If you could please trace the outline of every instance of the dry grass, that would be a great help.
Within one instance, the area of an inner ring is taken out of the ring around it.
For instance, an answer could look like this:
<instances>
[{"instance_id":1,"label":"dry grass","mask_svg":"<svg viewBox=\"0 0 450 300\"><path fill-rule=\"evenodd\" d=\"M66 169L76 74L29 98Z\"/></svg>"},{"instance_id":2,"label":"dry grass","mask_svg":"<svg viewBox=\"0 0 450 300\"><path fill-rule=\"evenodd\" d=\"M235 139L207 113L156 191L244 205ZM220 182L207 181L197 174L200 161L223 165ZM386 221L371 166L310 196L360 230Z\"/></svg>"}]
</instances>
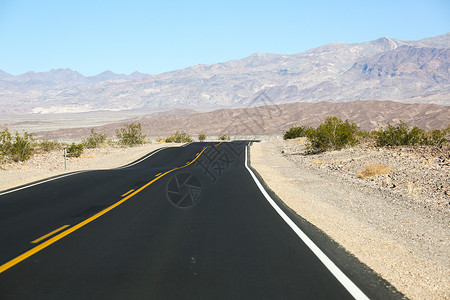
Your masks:
<instances>
[{"instance_id":1,"label":"dry grass","mask_svg":"<svg viewBox=\"0 0 450 300\"><path fill-rule=\"evenodd\" d=\"M323 164L326 162L321 160L316 159L315 158L311 164L311 166L313 166Z\"/></svg>"},{"instance_id":2,"label":"dry grass","mask_svg":"<svg viewBox=\"0 0 450 300\"><path fill-rule=\"evenodd\" d=\"M381 164L369 164L371 165L366 165L364 169L359 170L357 176L360 178L365 178L374 176L387 174L390 172L391 168L392 167Z\"/></svg>"},{"instance_id":3,"label":"dry grass","mask_svg":"<svg viewBox=\"0 0 450 300\"><path fill-rule=\"evenodd\" d=\"M80 158L93 158L96 157L92 154L89 154L85 152L83 152L80 156Z\"/></svg>"}]
</instances>

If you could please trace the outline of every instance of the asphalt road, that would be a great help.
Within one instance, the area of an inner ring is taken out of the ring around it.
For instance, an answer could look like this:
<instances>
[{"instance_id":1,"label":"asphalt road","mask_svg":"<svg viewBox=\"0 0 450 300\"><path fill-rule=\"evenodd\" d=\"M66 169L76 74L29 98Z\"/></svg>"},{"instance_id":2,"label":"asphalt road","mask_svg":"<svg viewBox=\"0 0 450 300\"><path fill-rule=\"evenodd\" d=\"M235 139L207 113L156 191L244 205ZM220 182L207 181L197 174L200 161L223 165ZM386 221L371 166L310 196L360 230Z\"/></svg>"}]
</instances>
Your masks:
<instances>
[{"instance_id":1,"label":"asphalt road","mask_svg":"<svg viewBox=\"0 0 450 300\"><path fill-rule=\"evenodd\" d=\"M154 152L145 159L125 167L111 170L83 172L18 190L0 194L0 299L351 299L355 298L394 299L401 296L388 284L330 240L283 205L271 192L267 193L258 180L258 175L247 167L247 141L227 143L194 143L178 148L167 148Z\"/></svg>"}]
</instances>

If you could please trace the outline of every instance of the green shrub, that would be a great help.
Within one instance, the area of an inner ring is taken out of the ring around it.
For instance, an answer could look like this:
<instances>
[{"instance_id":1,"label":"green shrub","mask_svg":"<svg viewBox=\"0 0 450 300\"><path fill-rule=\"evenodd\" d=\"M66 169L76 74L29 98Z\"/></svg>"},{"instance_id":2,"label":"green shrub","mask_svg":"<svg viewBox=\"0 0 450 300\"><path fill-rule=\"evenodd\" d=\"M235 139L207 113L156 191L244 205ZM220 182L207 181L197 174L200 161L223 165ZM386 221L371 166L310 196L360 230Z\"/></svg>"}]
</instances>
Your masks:
<instances>
[{"instance_id":1,"label":"green shrub","mask_svg":"<svg viewBox=\"0 0 450 300\"><path fill-rule=\"evenodd\" d=\"M100 144L105 142L106 140L106 135L104 134L98 133L93 130L95 129L91 129L91 133L89 137L88 138L83 140L83 143L84 147L89 149L92 148L97 148Z\"/></svg>"},{"instance_id":2,"label":"green shrub","mask_svg":"<svg viewBox=\"0 0 450 300\"><path fill-rule=\"evenodd\" d=\"M219 136L218 135L218 140L223 140L221 141L230 140L230 136L227 134L223 134Z\"/></svg>"},{"instance_id":3,"label":"green shrub","mask_svg":"<svg viewBox=\"0 0 450 300\"><path fill-rule=\"evenodd\" d=\"M46 152L49 152L54 150L61 149L62 147L61 143L57 142L59 141L45 140L41 140L37 145L40 149Z\"/></svg>"},{"instance_id":4,"label":"green shrub","mask_svg":"<svg viewBox=\"0 0 450 300\"><path fill-rule=\"evenodd\" d=\"M193 140L188 134L183 131L176 131L173 135L166 138L165 141L167 143L178 143L193 142Z\"/></svg>"},{"instance_id":5,"label":"green shrub","mask_svg":"<svg viewBox=\"0 0 450 300\"><path fill-rule=\"evenodd\" d=\"M358 130L356 133L356 136L361 139L373 139L375 136L373 132L371 131L362 130Z\"/></svg>"},{"instance_id":6,"label":"green shrub","mask_svg":"<svg viewBox=\"0 0 450 300\"><path fill-rule=\"evenodd\" d=\"M450 124L448 124L445 129L441 130L447 135L450 135Z\"/></svg>"},{"instance_id":7,"label":"green shrub","mask_svg":"<svg viewBox=\"0 0 450 300\"><path fill-rule=\"evenodd\" d=\"M422 140L422 144L427 145L440 146L444 145L448 142L447 137L450 133L446 133L447 127L446 129L440 130L435 130L429 131L425 133ZM449 125L448 128L450 127Z\"/></svg>"},{"instance_id":8,"label":"green shrub","mask_svg":"<svg viewBox=\"0 0 450 300\"><path fill-rule=\"evenodd\" d=\"M426 132L423 137L422 142L423 145L442 146L448 143L448 138L450 138L450 125L447 125L447 127L441 130L431 130Z\"/></svg>"},{"instance_id":9,"label":"green shrub","mask_svg":"<svg viewBox=\"0 0 450 300\"><path fill-rule=\"evenodd\" d=\"M357 143L356 134L359 128L355 123L350 123L348 120L344 121L336 117L329 117L315 129L308 130L307 135L309 142L308 147L310 152L316 153L326 151L331 149L334 150L339 150L345 147L354 145Z\"/></svg>"},{"instance_id":10,"label":"green shrub","mask_svg":"<svg viewBox=\"0 0 450 300\"><path fill-rule=\"evenodd\" d=\"M25 161L29 159L30 159L33 154L34 151L33 140L32 134L28 133L29 132L24 132L23 136L20 136L18 132L16 132L15 137L15 139L13 143L10 151L10 155L11 159L17 162L18 161Z\"/></svg>"},{"instance_id":11,"label":"green shrub","mask_svg":"<svg viewBox=\"0 0 450 300\"><path fill-rule=\"evenodd\" d=\"M204 142L202 141L206 140L207 135L205 135L207 134L203 132L199 134L198 137L199 141Z\"/></svg>"},{"instance_id":12,"label":"green shrub","mask_svg":"<svg viewBox=\"0 0 450 300\"><path fill-rule=\"evenodd\" d=\"M80 157L84 150L84 148L83 144L78 144L72 143L67 149L67 156L70 157Z\"/></svg>"},{"instance_id":13,"label":"green shrub","mask_svg":"<svg viewBox=\"0 0 450 300\"><path fill-rule=\"evenodd\" d=\"M7 128L1 131L0 132L0 157L7 157L9 154L11 150L12 144L12 136L8 129Z\"/></svg>"},{"instance_id":14,"label":"green shrub","mask_svg":"<svg viewBox=\"0 0 450 300\"><path fill-rule=\"evenodd\" d=\"M34 152L34 140L31 133L25 132L22 137L16 130L15 134L14 139L8 129L3 129L5 130L0 131L0 156L4 158L8 158L17 161L25 161L31 158Z\"/></svg>"},{"instance_id":15,"label":"green shrub","mask_svg":"<svg viewBox=\"0 0 450 300\"><path fill-rule=\"evenodd\" d=\"M142 130L141 125L140 123L134 124L136 123L134 123L125 124L124 128L118 129L116 131L116 135L119 140L119 143L123 145L132 146L137 145L144 144L145 140L145 135L142 134Z\"/></svg>"},{"instance_id":16,"label":"green shrub","mask_svg":"<svg viewBox=\"0 0 450 300\"><path fill-rule=\"evenodd\" d=\"M375 131L376 141L376 146L380 147L389 146L397 146L416 145L424 143L424 139L425 131L415 126L410 130L408 125L404 122L400 120L400 121L395 127L389 123L386 129L382 129Z\"/></svg>"},{"instance_id":17,"label":"green shrub","mask_svg":"<svg viewBox=\"0 0 450 300\"><path fill-rule=\"evenodd\" d=\"M309 132L314 129L308 126L294 126L284 133L283 138L284 140L297 138L300 137L307 137Z\"/></svg>"},{"instance_id":18,"label":"green shrub","mask_svg":"<svg viewBox=\"0 0 450 300\"><path fill-rule=\"evenodd\" d=\"M380 147L389 146L408 146L421 145L442 146L448 143L448 138L450 134L450 125L447 125L446 129L425 131L416 126L415 126L410 129L406 123L400 120L399 123L394 126L389 123L385 129L382 128L378 130L373 131L373 135L375 136L376 146Z\"/></svg>"}]
</instances>

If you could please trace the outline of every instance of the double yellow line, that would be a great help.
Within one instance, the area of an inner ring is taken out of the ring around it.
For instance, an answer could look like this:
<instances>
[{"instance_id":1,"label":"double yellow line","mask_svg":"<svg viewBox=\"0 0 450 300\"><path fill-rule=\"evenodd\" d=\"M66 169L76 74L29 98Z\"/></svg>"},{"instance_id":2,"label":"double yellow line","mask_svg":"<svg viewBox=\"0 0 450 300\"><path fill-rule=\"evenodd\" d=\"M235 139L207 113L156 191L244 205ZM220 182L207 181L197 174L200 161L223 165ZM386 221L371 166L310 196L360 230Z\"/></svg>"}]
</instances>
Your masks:
<instances>
[{"instance_id":1,"label":"double yellow line","mask_svg":"<svg viewBox=\"0 0 450 300\"><path fill-rule=\"evenodd\" d=\"M154 179L147 183L143 186L135 191L132 190L121 196L126 196L126 197L96 214L85 220L64 231L31 249L17 257L0 266L0 273L5 271L17 264L65 237L68 235L81 228L98 218L120 205L140 192L164 176L172 172L186 167L190 165L196 161L203 153L209 146L203 148L201 152L196 154L196 157L191 161L180 167L177 167L163 173L158 174ZM62 230L68 227L70 225L65 225L36 240L31 243L37 243ZM220 145L222 142L215 145L216 146Z\"/></svg>"}]
</instances>

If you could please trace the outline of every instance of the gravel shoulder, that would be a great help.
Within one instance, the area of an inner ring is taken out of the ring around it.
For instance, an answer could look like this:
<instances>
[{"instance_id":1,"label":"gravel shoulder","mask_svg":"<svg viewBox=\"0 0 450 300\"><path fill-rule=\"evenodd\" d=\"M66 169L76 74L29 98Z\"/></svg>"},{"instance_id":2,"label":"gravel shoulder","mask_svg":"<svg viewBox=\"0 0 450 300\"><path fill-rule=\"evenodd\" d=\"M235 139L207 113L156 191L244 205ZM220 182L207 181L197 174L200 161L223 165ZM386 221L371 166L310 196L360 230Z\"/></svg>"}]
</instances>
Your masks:
<instances>
[{"instance_id":1,"label":"gravel shoulder","mask_svg":"<svg viewBox=\"0 0 450 300\"><path fill-rule=\"evenodd\" d=\"M31 159L25 162L0 164L0 191L8 189L50 177L76 171L89 170L109 169L122 166L134 161L159 148L169 146L173 147L184 145L182 144L165 144L146 144L129 148L119 147L109 147L90 149L86 149L80 158L67 158L67 170L64 169L64 159L62 151L54 151L46 153L35 154Z\"/></svg>"},{"instance_id":2,"label":"gravel shoulder","mask_svg":"<svg viewBox=\"0 0 450 300\"><path fill-rule=\"evenodd\" d=\"M450 256L449 199L446 190L449 186L448 167L438 154L425 155L421 152L415 156L404 149L400 150L409 154L398 154L399 149L378 151L374 149L357 148L317 155L302 155L304 144L294 141L279 141L278 150L276 141L271 140L253 144L250 150L251 163L272 190L290 207L305 219L319 228L411 299L450 299ZM365 178L358 178L357 171L366 165L374 163L383 163L393 168L388 174Z\"/></svg>"}]
</instances>

